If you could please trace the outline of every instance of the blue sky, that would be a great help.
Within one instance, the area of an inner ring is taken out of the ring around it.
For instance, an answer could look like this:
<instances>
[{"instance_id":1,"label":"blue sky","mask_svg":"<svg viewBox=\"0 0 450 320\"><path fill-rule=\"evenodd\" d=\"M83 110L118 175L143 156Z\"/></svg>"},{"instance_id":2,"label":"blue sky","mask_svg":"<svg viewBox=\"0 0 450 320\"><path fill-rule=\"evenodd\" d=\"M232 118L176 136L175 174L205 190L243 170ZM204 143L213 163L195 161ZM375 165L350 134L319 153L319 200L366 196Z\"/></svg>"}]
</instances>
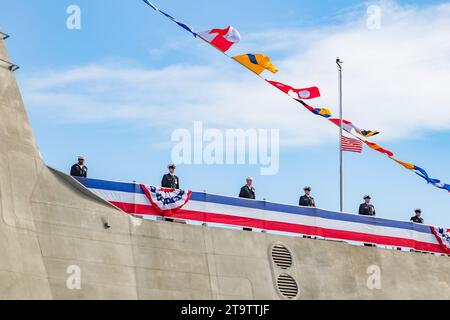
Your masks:
<instances>
[{"instance_id":1,"label":"blue sky","mask_svg":"<svg viewBox=\"0 0 450 320\"><path fill-rule=\"evenodd\" d=\"M338 132L325 122L299 108L295 104L150 9L139 0L131 1L21 1L4 0L0 14L0 28L13 36L6 41L11 60L22 67L16 74L41 152L47 164L67 172L76 155L85 154L92 178L159 184L174 144L169 137L176 128L192 129L194 120L202 120L206 128L264 128L281 130L280 170L276 176L260 176L259 165L180 165L177 172L184 188L235 196L248 175L254 176L257 197L277 202L296 204L303 187L310 184L320 208L338 209ZM268 54L280 70L273 80L304 86L319 85L323 96L318 102L337 112L335 56L344 58L346 117L365 127L383 132L374 141L395 152L397 157L426 169L430 175L449 183L450 137L450 99L443 84L449 79L448 39L450 7L445 1L409 1L367 3L358 1L285 1L271 2L230 0L226 2L198 1L154 1L163 9L199 30L232 25L239 29L243 41L233 49L233 53L259 52ZM374 151L366 149L362 155L345 154L345 211L355 212L364 194L371 194L379 216L402 220L412 216L414 208L422 207L426 223L450 226L450 194L426 184L423 180ZM365 26L367 6L377 3L382 9L382 24L379 30L368 30ZM81 8L81 30L66 29L67 7L73 3Z\"/></svg>"}]
</instances>

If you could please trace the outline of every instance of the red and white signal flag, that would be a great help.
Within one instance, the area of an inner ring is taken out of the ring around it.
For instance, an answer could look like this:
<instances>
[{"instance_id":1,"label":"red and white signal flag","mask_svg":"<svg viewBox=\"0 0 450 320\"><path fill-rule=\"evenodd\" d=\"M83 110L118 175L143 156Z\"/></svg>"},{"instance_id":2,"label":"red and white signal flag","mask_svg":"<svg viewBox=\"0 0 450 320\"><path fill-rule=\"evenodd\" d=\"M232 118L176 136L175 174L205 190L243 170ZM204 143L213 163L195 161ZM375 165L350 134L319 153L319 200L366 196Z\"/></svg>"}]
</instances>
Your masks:
<instances>
[{"instance_id":1,"label":"red and white signal flag","mask_svg":"<svg viewBox=\"0 0 450 320\"><path fill-rule=\"evenodd\" d=\"M228 28L222 29L214 29L198 33L197 35L221 51L225 52L230 49L232 45L239 42L241 38L239 33L236 29L231 26L226 27Z\"/></svg>"}]
</instances>

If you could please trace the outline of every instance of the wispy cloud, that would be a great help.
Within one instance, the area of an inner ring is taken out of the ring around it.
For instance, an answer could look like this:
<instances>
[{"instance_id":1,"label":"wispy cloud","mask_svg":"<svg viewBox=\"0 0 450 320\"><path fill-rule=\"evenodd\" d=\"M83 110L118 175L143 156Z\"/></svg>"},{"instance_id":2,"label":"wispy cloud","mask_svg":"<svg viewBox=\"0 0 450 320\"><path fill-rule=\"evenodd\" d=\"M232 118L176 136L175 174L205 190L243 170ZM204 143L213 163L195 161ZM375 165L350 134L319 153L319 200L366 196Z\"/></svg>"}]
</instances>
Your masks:
<instances>
[{"instance_id":1,"label":"wispy cloud","mask_svg":"<svg viewBox=\"0 0 450 320\"><path fill-rule=\"evenodd\" d=\"M268 30L246 36L238 48L243 51L259 48L274 55L273 61L281 71L276 76L266 75L269 78L297 86L319 85L324 96L313 103L327 106L336 113L337 90L335 61L336 55L344 59L345 115L360 126L382 131L381 139L400 139L425 133L450 129L450 100L445 89L450 80L450 5L440 5L417 8L400 6L393 2L381 2L381 29L368 30L364 13L360 7L345 13L350 18L338 26L313 29L300 29ZM71 122L122 122L126 125L143 123L154 129L166 128L191 127L194 120L202 120L208 126L222 128L281 128L282 143L296 145L326 143L335 132L334 128L321 119L310 114L266 84L237 66L218 59L207 59L207 65L178 64L154 70L129 65L120 61L76 67L70 69L29 75L24 83L24 95L29 106L37 112L51 111L56 120Z\"/></svg>"}]
</instances>

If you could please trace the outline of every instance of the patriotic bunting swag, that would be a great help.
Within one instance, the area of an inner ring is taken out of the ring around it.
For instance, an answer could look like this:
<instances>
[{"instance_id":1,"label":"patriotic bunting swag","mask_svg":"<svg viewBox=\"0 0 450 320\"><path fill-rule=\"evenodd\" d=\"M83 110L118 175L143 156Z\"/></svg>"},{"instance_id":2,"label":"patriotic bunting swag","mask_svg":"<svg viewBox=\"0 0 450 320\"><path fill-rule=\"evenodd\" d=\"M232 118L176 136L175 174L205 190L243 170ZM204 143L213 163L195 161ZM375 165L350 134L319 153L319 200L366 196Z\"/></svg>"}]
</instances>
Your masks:
<instances>
[{"instance_id":1,"label":"patriotic bunting swag","mask_svg":"<svg viewBox=\"0 0 450 320\"><path fill-rule=\"evenodd\" d=\"M152 205L161 213L169 213L171 214L182 208L189 200L191 196L192 191L179 190L164 188L157 188L157 187L141 185L142 190Z\"/></svg>"},{"instance_id":2,"label":"patriotic bunting swag","mask_svg":"<svg viewBox=\"0 0 450 320\"><path fill-rule=\"evenodd\" d=\"M163 11L147 0L143 0L147 5L190 33L195 37L204 41L223 53L227 56L253 72L261 78L277 88L293 99L301 103L307 109L314 114L326 118L332 123L340 127L341 123L340 119L333 118L330 110L326 108L320 108L311 106L307 104L302 100L312 99L320 97L320 92L318 87L312 87L301 89L297 89L289 85L280 82L272 81L265 79L260 76L266 70L274 73L278 72L277 68L272 64L269 57L263 54L255 54L251 53L232 57L226 53L232 46L240 41L241 37L237 29L230 26L224 29L212 29L207 31L196 33L192 27L176 19L167 13ZM379 134L379 131L365 130L360 128L349 121L343 119L342 124L343 129L354 137L374 150L386 155L392 160L409 170L413 171L419 176L435 187L448 191L450 194L450 185L442 182L441 180L430 178L427 172L419 167L394 158L393 152L385 149L375 143L359 138L356 134L368 138ZM158 199L163 202L168 201L174 201L178 205L184 201L180 199L175 201L182 191L175 191L169 192L170 197L165 198L166 193L161 190L156 194L159 194ZM188 199L189 191L182 195ZM151 198L155 201L155 197ZM162 202L154 202L160 204Z\"/></svg>"},{"instance_id":3,"label":"patriotic bunting swag","mask_svg":"<svg viewBox=\"0 0 450 320\"><path fill-rule=\"evenodd\" d=\"M449 229L438 227L434 227L432 226L430 227L441 247L447 254L450 254L450 234Z\"/></svg>"}]
</instances>

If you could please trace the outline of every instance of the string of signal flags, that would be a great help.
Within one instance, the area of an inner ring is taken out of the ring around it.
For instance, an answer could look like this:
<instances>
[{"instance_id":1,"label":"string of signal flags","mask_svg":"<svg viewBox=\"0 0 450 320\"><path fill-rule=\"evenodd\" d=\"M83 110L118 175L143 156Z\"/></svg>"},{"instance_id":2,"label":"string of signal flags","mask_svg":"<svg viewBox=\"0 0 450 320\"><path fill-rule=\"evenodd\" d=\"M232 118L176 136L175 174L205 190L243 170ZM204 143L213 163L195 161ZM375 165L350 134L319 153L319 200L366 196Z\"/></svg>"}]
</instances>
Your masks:
<instances>
[{"instance_id":1,"label":"string of signal flags","mask_svg":"<svg viewBox=\"0 0 450 320\"><path fill-rule=\"evenodd\" d=\"M248 69L261 79L286 94L287 96L296 101L313 114L321 117L336 126L341 127L341 120L338 118L334 118L331 112L328 108L318 107L314 107L303 101L314 99L320 97L320 91L318 87L302 88L295 88L289 85L274 81L271 81L261 76L264 71L268 71L274 74L278 72L277 68L272 64L269 57L263 54L254 54L250 53L232 57L226 53L233 45L238 43L241 39L240 34L236 28L229 26L224 29L213 29L201 32L195 32L193 28L187 24L173 17L160 9L148 0L142 1L155 11L161 14L189 33L195 38L202 40L221 52L226 56ZM370 130L365 130L346 120L342 120L342 124L343 130L357 139L372 149L386 156L393 161L416 174L430 184L437 188L445 190L450 194L450 185L445 183L438 179L431 178L425 170L413 164L396 159L393 152L383 148L377 144L365 139L379 134L381 132Z\"/></svg>"}]
</instances>

